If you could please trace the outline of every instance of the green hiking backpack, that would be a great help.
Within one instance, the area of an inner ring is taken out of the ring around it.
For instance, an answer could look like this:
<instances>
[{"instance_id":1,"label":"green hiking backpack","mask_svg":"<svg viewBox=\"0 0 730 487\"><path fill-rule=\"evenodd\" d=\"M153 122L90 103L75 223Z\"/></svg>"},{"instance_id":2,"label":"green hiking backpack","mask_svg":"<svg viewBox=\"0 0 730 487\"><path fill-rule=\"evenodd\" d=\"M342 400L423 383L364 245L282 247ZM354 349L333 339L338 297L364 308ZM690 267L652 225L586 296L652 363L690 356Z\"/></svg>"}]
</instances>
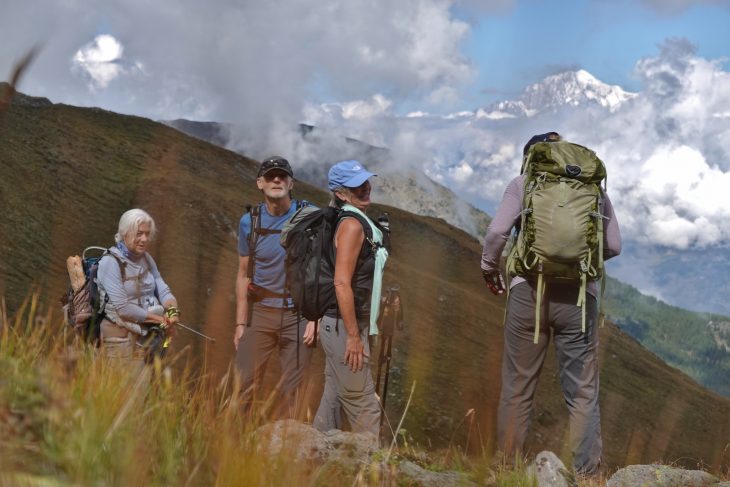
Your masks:
<instances>
[{"instance_id":1,"label":"green hiking backpack","mask_svg":"<svg viewBox=\"0 0 730 487\"><path fill-rule=\"evenodd\" d=\"M581 282L577 305L582 307L582 329L585 333L585 303L587 280L602 279L604 274L603 251L603 217L601 211L601 182L605 182L607 173L603 162L588 148L565 141L538 142L530 148L523 162L522 173L526 174L521 218L516 239L507 260L507 272L510 277L517 275L537 278L535 344L538 340L541 303L545 282Z\"/></svg>"}]
</instances>

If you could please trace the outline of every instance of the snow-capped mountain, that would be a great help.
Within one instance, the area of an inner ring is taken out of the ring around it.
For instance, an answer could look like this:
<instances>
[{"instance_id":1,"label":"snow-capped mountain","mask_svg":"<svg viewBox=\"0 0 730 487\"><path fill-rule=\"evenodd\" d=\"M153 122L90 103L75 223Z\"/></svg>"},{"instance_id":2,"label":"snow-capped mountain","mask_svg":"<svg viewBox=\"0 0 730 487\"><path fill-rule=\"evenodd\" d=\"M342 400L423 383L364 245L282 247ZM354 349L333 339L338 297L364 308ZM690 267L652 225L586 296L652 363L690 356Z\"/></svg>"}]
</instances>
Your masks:
<instances>
[{"instance_id":1,"label":"snow-capped mountain","mask_svg":"<svg viewBox=\"0 0 730 487\"><path fill-rule=\"evenodd\" d=\"M498 102L478 110L475 114L477 118L500 119L522 117L531 117L541 113L556 111L564 107L579 107L600 106L612 112L616 111L623 103L634 98L637 94L625 91L619 86L605 84L584 70L566 72L550 76L540 82L528 86L517 100L510 100Z\"/></svg>"}]
</instances>

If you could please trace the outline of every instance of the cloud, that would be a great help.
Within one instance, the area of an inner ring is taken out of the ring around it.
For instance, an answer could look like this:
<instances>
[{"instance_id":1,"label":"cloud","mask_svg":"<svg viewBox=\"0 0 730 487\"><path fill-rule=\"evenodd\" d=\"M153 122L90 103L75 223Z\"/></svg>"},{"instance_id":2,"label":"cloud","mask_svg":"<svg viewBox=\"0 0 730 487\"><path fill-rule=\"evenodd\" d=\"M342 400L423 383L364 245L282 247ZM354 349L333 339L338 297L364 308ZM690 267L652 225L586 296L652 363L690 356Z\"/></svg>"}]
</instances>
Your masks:
<instances>
[{"instance_id":1,"label":"cloud","mask_svg":"<svg viewBox=\"0 0 730 487\"><path fill-rule=\"evenodd\" d=\"M375 94L369 101L357 101L346 103L342 106L342 117L345 119L366 119L386 113L392 106L392 101L379 94Z\"/></svg>"},{"instance_id":2,"label":"cloud","mask_svg":"<svg viewBox=\"0 0 730 487\"><path fill-rule=\"evenodd\" d=\"M102 88L106 88L110 82L124 73L124 69L120 63L124 49L121 43L111 35L99 35L94 40L83 46L76 52L72 59L72 64L74 68L90 77L92 87Z\"/></svg>"},{"instance_id":3,"label":"cloud","mask_svg":"<svg viewBox=\"0 0 730 487\"><path fill-rule=\"evenodd\" d=\"M405 103L428 110L456 103L462 87L475 77L475 69L459 50L471 27L453 15L454 0L351 0L290 0L285 2L161 0L152 3L135 0L35 2L7 0L0 22L4 40L0 45L0 61L10 67L12 59L36 43L45 41L45 47L20 88L58 102L86 106L99 104L110 110L162 119L184 118L205 119L242 124L241 130L235 134L234 147L257 157L278 149L293 133L281 133L300 123L305 102L323 93L334 100L368 100L377 92L396 106ZM138 63L145 68L135 76L127 76ZM66 64L73 58L74 72Z\"/></svg>"},{"instance_id":4,"label":"cloud","mask_svg":"<svg viewBox=\"0 0 730 487\"><path fill-rule=\"evenodd\" d=\"M628 238L679 247L723 244L730 238L730 211L721 199L730 167L730 77L721 60L702 59L688 40L668 39L656 55L637 61L634 74L643 87L639 95L612 113L599 108L574 107L534 116L498 119L479 118L479 112L461 112L442 117L428 114L444 112L474 78L475 68L459 51L471 27L454 15L454 9L480 10L480 2L448 0L352 0L292 0L285 2L162 0L150 3L137 0L34 2L7 0L0 21L0 60L7 71L21 54L39 42L44 46L19 89L58 102L85 106L97 105L123 113L133 113L157 119L186 118L237 123L230 147L258 158L277 152L311 165L314 174L337 154L352 154L353 145L341 142L346 136L389 149L394 168L416 169L443 183L474 204L492 213L508 181L519 172L521 147L532 134L556 129L572 140L594 148L609 166L609 190ZM321 146L304 143L296 126L300 121L317 125ZM687 8L695 1L647 2L654 8ZM512 8L512 1L485 2L484 9ZM312 104L324 94L340 103ZM417 116L398 116L404 106Z\"/></svg>"},{"instance_id":5,"label":"cloud","mask_svg":"<svg viewBox=\"0 0 730 487\"><path fill-rule=\"evenodd\" d=\"M390 149L392 158L407 167L419 167L433 179L447 186L464 198L489 212L494 211L508 182L519 173L522 145L533 134L556 129L568 139L593 148L608 166L608 190L616 209L624 237L629 240L681 249L725 245L730 241L730 201L725 197L730 183L730 108L730 73L724 70L722 61L700 58L692 44L682 39L670 39L661 45L657 55L638 60L635 75L642 83L642 91L611 112L596 106L565 107L528 118L521 117L497 120L480 117L480 110L441 117L420 113L416 116L399 117L391 111L373 112L372 117L352 120L332 116L331 105L327 114L322 108L312 107L312 113L320 113L317 124L371 140Z\"/></svg>"}]
</instances>

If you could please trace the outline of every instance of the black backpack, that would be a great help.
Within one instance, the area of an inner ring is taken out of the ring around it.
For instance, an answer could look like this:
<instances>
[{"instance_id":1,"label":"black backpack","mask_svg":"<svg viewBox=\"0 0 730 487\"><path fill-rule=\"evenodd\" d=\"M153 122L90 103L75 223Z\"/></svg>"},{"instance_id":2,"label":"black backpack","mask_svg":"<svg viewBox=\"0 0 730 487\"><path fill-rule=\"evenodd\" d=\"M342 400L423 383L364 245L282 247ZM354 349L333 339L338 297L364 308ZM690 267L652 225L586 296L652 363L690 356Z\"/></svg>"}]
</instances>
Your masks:
<instances>
[{"instance_id":1,"label":"black backpack","mask_svg":"<svg viewBox=\"0 0 730 487\"><path fill-rule=\"evenodd\" d=\"M247 205L247 212L250 216L251 220L251 230L248 236L249 258L249 264L247 270L247 276L251 284L253 284L254 271L256 263L256 248L259 237L271 234L282 234L282 229L270 229L261 227L261 214L264 203L253 206ZM296 200L296 211L311 204L307 200Z\"/></svg>"},{"instance_id":2,"label":"black backpack","mask_svg":"<svg viewBox=\"0 0 730 487\"><path fill-rule=\"evenodd\" d=\"M356 213L329 207L321 209L311 206L306 206L299 209L284 226L281 233L281 244L286 250L285 266L287 286L296 310L309 321L319 320L328 309L334 309L337 303L334 287L334 249L333 240L337 222L344 217L354 217L361 223L365 232L366 240L372 241L372 230L368 222Z\"/></svg>"},{"instance_id":3,"label":"black backpack","mask_svg":"<svg viewBox=\"0 0 730 487\"><path fill-rule=\"evenodd\" d=\"M100 260L108 255L114 258L118 263L123 281L125 277L125 265L118 257L105 248L93 246L85 248L80 259L85 282L75 291L73 286L69 286L67 293L62 296L61 301L67 323L73 328L77 335L89 342L98 345L100 340L100 325L105 316L105 307L109 297L102 301L99 295L96 279ZM87 253L95 254L87 256Z\"/></svg>"}]
</instances>

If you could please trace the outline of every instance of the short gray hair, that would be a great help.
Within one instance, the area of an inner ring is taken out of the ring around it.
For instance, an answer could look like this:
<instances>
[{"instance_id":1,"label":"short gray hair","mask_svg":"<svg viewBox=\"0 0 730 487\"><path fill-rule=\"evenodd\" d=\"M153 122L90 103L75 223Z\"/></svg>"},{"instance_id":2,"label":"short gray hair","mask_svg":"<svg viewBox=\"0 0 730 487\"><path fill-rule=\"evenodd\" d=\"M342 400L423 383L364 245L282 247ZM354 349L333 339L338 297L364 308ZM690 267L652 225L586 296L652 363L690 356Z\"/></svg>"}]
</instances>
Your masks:
<instances>
[{"instance_id":1,"label":"short gray hair","mask_svg":"<svg viewBox=\"0 0 730 487\"><path fill-rule=\"evenodd\" d=\"M143 223L150 223L150 240L153 239L156 232L156 226L153 218L145 211L141 209L136 208L126 211L120 218L118 226L118 230L115 236L115 242L123 242L125 236L132 232L136 235L139 228Z\"/></svg>"}]
</instances>

